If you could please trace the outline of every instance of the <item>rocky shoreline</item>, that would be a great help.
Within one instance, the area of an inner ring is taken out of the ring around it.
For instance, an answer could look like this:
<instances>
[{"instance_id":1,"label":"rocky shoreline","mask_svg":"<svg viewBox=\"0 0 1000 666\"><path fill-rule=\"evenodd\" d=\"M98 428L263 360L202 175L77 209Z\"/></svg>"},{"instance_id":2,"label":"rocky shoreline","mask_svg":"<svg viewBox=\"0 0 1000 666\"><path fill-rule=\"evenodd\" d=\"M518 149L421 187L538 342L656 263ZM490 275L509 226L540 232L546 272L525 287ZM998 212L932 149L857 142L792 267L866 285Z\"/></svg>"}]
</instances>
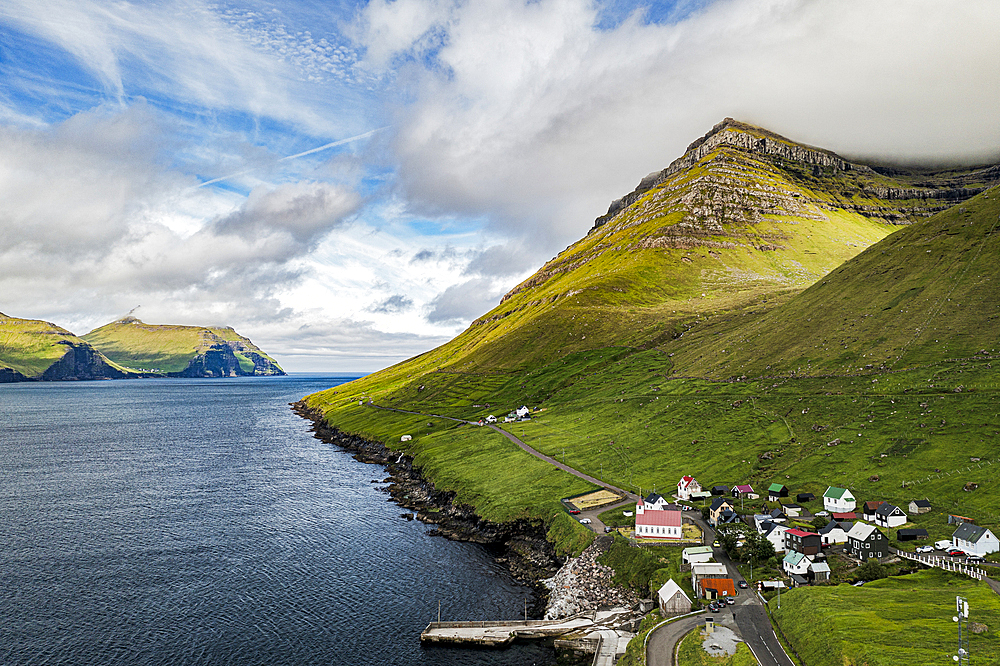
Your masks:
<instances>
[{"instance_id":1,"label":"rocky shoreline","mask_svg":"<svg viewBox=\"0 0 1000 666\"><path fill-rule=\"evenodd\" d=\"M496 559L507 567L515 579L533 587L537 596L535 606L530 608L532 616L541 617L545 611L550 590L542 581L553 578L567 560L557 555L552 544L546 540L546 530L541 521L519 520L507 523L497 523L486 520L477 515L472 507L455 503L455 493L438 490L413 466L411 457L388 448L383 443L343 432L325 422L321 414L300 401L290 405L296 414L311 421L314 436L323 441L337 446L353 454L354 458L362 462L381 465L388 471L388 493L393 501L414 513L416 518L435 527L429 534L454 540L478 543L494 549ZM403 513L404 518L414 517Z\"/></svg>"},{"instance_id":2,"label":"rocky shoreline","mask_svg":"<svg viewBox=\"0 0 1000 666\"><path fill-rule=\"evenodd\" d=\"M506 523L496 523L479 517L472 507L455 503L455 493L439 490L413 466L411 457L388 448L383 443L343 432L327 423L321 414L300 401L291 404L293 411L311 421L314 437L350 452L359 461L383 466L390 475L383 481L389 484L387 491L393 501L412 512L400 515L406 519L416 519L436 527L428 533L453 540L479 543L492 548L497 561L505 565L515 579L534 588L537 599L529 611L532 618L557 619L585 611L615 608L635 608L640 600L635 594L612 583L613 570L595 560L610 547L611 537L599 537L577 558L560 557L546 537L546 530L541 521L518 520Z\"/></svg>"}]
</instances>

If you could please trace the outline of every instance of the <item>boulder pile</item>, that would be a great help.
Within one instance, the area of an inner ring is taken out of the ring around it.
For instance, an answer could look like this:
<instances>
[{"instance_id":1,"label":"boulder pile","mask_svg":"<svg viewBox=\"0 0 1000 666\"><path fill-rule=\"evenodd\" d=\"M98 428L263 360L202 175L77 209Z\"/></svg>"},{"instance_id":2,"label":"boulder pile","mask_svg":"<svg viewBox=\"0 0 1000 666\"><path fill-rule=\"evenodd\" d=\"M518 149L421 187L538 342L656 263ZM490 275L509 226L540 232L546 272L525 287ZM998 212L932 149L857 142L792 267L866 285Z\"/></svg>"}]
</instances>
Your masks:
<instances>
[{"instance_id":1,"label":"boulder pile","mask_svg":"<svg viewBox=\"0 0 1000 666\"><path fill-rule=\"evenodd\" d=\"M597 562L596 558L606 550L611 540L598 539L582 552L578 558L569 558L552 579L542 581L550 591L549 600L544 619L560 619L583 611L604 609L614 607L636 607L640 598L632 591L612 584L613 569Z\"/></svg>"}]
</instances>

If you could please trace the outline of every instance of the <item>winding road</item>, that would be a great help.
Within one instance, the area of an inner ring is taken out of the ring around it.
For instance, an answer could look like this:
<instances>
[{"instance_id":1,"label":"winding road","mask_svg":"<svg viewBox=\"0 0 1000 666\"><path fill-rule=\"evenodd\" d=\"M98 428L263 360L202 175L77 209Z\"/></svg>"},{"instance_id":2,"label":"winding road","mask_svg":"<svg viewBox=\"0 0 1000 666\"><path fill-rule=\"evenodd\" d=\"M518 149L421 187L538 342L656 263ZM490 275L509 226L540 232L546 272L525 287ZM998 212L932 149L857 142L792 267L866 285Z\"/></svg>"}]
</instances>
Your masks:
<instances>
[{"instance_id":1,"label":"winding road","mask_svg":"<svg viewBox=\"0 0 1000 666\"><path fill-rule=\"evenodd\" d=\"M761 666L796 666L780 645L760 597L748 590L740 590L737 603L724 609L721 613L731 613L741 637L748 645ZM598 513L641 500L638 495L607 483L579 471L530 447L514 435L493 424L486 425L506 437L523 451L566 472L593 484L623 495L626 499L611 507L605 507L580 515L591 519L590 528L601 535L605 527L597 517ZM651 666L672 666L674 646L679 638L696 626L699 620L703 621L704 616L697 616L664 625L651 634L647 648L647 663ZM713 548L716 561L725 565L734 581L744 580L742 574L721 548ZM445 416L384 407L368 403L373 408L444 419L477 426L476 422ZM715 541L715 531L701 519L693 516L686 516L703 531L705 545Z\"/></svg>"}]
</instances>

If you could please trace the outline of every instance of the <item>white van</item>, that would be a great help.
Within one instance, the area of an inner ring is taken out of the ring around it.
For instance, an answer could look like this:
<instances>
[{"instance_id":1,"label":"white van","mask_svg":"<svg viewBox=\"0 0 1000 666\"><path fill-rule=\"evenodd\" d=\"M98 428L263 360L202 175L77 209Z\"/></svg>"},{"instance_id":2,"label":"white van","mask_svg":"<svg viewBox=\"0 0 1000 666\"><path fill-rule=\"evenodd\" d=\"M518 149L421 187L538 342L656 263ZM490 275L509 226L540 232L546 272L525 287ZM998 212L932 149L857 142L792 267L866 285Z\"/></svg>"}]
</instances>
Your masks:
<instances>
[{"instance_id":1,"label":"white van","mask_svg":"<svg viewBox=\"0 0 1000 666\"><path fill-rule=\"evenodd\" d=\"M952 548L952 542L949 540L941 540L934 543L935 548L939 550L947 550Z\"/></svg>"}]
</instances>

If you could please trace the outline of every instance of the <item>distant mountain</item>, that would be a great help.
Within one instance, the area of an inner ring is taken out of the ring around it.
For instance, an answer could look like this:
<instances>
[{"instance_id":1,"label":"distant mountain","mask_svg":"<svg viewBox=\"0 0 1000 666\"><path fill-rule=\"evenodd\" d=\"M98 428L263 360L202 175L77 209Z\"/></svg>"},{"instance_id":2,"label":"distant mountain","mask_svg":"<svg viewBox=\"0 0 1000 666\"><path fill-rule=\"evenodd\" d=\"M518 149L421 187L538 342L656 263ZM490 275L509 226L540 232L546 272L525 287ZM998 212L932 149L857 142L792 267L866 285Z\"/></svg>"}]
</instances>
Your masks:
<instances>
[{"instance_id":1,"label":"distant mountain","mask_svg":"<svg viewBox=\"0 0 1000 666\"><path fill-rule=\"evenodd\" d=\"M0 383L35 380L80 380L122 378L137 375L110 361L87 342L64 329L46 321L14 318L0 313Z\"/></svg>"},{"instance_id":2,"label":"distant mountain","mask_svg":"<svg viewBox=\"0 0 1000 666\"><path fill-rule=\"evenodd\" d=\"M94 330L82 337L115 363L135 371L177 377L208 377L281 375L285 374L276 361L230 327L208 327L146 324L135 317L126 317Z\"/></svg>"},{"instance_id":3,"label":"distant mountain","mask_svg":"<svg viewBox=\"0 0 1000 666\"><path fill-rule=\"evenodd\" d=\"M996 327L1000 324L1000 268L995 261L1000 254L1000 186L897 232L849 261L788 302L760 316L724 317L663 348L674 352L675 373L724 378L734 376L850 374L905 369L949 359L969 358L998 351Z\"/></svg>"}]
</instances>

